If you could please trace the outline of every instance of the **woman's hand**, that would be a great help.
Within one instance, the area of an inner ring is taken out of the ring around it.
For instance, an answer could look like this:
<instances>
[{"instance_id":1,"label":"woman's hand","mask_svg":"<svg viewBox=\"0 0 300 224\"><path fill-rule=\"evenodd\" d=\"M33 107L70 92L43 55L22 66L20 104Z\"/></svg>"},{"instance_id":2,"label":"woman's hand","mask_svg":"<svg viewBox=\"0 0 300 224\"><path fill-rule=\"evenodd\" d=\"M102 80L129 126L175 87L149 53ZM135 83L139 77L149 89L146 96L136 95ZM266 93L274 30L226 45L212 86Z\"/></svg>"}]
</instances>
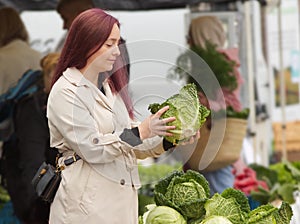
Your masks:
<instances>
[{"instance_id":1,"label":"woman's hand","mask_svg":"<svg viewBox=\"0 0 300 224\"><path fill-rule=\"evenodd\" d=\"M172 130L176 128L175 126L167 126L166 123L176 120L176 118L175 117L171 117L162 119L160 119L163 113L167 111L169 108L169 106L166 106L162 108L156 113L151 115L144 120L138 127L140 135L141 140L148 138L150 138L158 135L159 136L172 136L172 134L167 130Z\"/></svg>"},{"instance_id":2,"label":"woman's hand","mask_svg":"<svg viewBox=\"0 0 300 224\"><path fill-rule=\"evenodd\" d=\"M186 145L192 144L197 141L198 141L198 140L200 137L200 130L198 130L195 134L188 139L184 140L180 140L179 143L175 144L175 146Z\"/></svg>"},{"instance_id":3,"label":"woman's hand","mask_svg":"<svg viewBox=\"0 0 300 224\"><path fill-rule=\"evenodd\" d=\"M192 136L187 140L180 143L178 144L181 145L185 145L192 144L197 141L198 141L198 140L200 137L200 130L198 130L195 135Z\"/></svg>"}]
</instances>

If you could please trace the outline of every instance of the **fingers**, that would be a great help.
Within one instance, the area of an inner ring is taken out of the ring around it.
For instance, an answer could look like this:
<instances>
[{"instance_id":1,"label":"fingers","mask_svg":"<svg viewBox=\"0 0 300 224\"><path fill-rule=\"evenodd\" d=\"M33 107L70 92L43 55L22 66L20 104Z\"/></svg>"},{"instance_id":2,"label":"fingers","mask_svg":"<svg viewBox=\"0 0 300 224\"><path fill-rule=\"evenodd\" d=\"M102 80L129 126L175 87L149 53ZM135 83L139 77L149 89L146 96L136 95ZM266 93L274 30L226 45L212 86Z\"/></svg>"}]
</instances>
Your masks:
<instances>
[{"instance_id":1,"label":"fingers","mask_svg":"<svg viewBox=\"0 0 300 224\"><path fill-rule=\"evenodd\" d=\"M181 143L181 145L185 145L192 144L197 141L198 141L198 140L200 137L200 130L198 130L195 135L191 136L188 140Z\"/></svg>"},{"instance_id":2,"label":"fingers","mask_svg":"<svg viewBox=\"0 0 300 224\"><path fill-rule=\"evenodd\" d=\"M168 110L169 108L169 106L166 106L160 109L160 110L156 112L155 116L159 117L158 118L162 116L162 114Z\"/></svg>"},{"instance_id":3,"label":"fingers","mask_svg":"<svg viewBox=\"0 0 300 224\"><path fill-rule=\"evenodd\" d=\"M200 137L200 131L199 129L196 133L195 138L198 140Z\"/></svg>"},{"instance_id":4,"label":"fingers","mask_svg":"<svg viewBox=\"0 0 300 224\"><path fill-rule=\"evenodd\" d=\"M167 117L169 118L165 118L161 120L162 124L165 124L176 120L176 118L174 117Z\"/></svg>"}]
</instances>

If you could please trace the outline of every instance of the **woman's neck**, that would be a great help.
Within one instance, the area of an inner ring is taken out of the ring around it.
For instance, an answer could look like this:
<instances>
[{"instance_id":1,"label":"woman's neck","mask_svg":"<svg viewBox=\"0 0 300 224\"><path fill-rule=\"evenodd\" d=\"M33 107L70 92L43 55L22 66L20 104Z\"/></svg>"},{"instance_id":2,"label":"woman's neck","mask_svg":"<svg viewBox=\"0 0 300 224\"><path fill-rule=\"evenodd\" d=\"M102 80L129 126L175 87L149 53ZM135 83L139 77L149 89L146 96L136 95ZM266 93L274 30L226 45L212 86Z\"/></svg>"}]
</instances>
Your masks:
<instances>
[{"instance_id":1,"label":"woman's neck","mask_svg":"<svg viewBox=\"0 0 300 224\"><path fill-rule=\"evenodd\" d=\"M85 78L91 82L96 86L98 86L98 78L99 72L97 71L95 71L91 68L93 67L85 67L81 69L80 70L80 71Z\"/></svg>"}]
</instances>

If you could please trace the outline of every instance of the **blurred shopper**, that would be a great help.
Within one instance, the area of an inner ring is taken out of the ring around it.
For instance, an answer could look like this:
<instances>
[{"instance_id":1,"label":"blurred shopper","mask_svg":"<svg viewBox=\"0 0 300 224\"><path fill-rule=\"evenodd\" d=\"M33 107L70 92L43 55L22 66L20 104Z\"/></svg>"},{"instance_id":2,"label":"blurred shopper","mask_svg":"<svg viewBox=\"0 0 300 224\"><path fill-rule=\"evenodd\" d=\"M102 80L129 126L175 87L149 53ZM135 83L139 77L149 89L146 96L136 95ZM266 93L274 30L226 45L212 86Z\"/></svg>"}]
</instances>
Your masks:
<instances>
[{"instance_id":1,"label":"blurred shopper","mask_svg":"<svg viewBox=\"0 0 300 224\"><path fill-rule=\"evenodd\" d=\"M238 52L238 48L224 49L226 38L226 34L221 21L217 17L213 16L201 16L192 20L190 25L188 42L191 48L195 47L206 48L207 41L216 46L216 47L220 53L225 55L227 59L235 62L235 65L233 69L233 74L236 78L237 82L237 88L233 91L223 88L219 90L216 90L216 95L218 95L217 91L222 91L222 98L224 93L225 105L221 104L221 102L215 101L210 99L210 103L208 106L208 102L204 92L199 91L199 97L202 104L208 107L212 107L210 109L217 111L221 109L225 109L230 106L236 111L242 111L242 106L240 98L240 88L243 81L242 77L238 69L239 65ZM212 194L216 193L220 193L227 188L233 187L234 183L233 166L233 164L214 171L207 172L203 172L203 174L208 181L210 185L211 191ZM240 159L237 166L235 166L235 172L239 173L240 171L244 169L245 165ZM188 169L189 165L185 163L185 168Z\"/></svg>"},{"instance_id":2,"label":"blurred shopper","mask_svg":"<svg viewBox=\"0 0 300 224\"><path fill-rule=\"evenodd\" d=\"M8 191L12 201L15 213L22 223L27 224L44 224L48 223L50 205L38 198L31 183L33 177L44 160L55 165L56 150L50 148L50 138L48 124L46 116L46 107L48 95L50 91L51 82L55 67L58 61L59 54L55 53L50 53L41 60L42 74L41 79L36 83L39 88L35 93L23 97L16 105L13 122L14 122L15 131L12 138L3 145L4 154L3 163L3 177L6 183Z\"/></svg>"},{"instance_id":3,"label":"blurred shopper","mask_svg":"<svg viewBox=\"0 0 300 224\"><path fill-rule=\"evenodd\" d=\"M41 58L41 54L30 47L28 41L29 37L27 31L23 22L19 14L15 9L8 7L0 8L0 94L4 93L11 85L16 83L23 73L29 69L34 69L32 70L40 69L39 62Z\"/></svg>"}]
</instances>

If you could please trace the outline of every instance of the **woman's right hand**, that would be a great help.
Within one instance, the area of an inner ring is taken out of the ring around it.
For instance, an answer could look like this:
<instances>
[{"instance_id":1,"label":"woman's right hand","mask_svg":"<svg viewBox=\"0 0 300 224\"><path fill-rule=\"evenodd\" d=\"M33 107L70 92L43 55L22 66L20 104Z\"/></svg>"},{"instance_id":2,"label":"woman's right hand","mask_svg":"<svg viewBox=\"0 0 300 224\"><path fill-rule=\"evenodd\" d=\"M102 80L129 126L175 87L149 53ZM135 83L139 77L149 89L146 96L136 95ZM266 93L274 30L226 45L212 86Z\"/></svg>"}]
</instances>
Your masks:
<instances>
[{"instance_id":1,"label":"woman's right hand","mask_svg":"<svg viewBox=\"0 0 300 224\"><path fill-rule=\"evenodd\" d=\"M176 120L176 118L172 117L161 119L162 114L168 110L170 106L165 106L155 113L146 118L138 127L140 135L141 140L153 137L158 135L159 136L172 136L172 133L168 132L168 130L172 130L176 128L175 126L167 126L166 123Z\"/></svg>"}]
</instances>

